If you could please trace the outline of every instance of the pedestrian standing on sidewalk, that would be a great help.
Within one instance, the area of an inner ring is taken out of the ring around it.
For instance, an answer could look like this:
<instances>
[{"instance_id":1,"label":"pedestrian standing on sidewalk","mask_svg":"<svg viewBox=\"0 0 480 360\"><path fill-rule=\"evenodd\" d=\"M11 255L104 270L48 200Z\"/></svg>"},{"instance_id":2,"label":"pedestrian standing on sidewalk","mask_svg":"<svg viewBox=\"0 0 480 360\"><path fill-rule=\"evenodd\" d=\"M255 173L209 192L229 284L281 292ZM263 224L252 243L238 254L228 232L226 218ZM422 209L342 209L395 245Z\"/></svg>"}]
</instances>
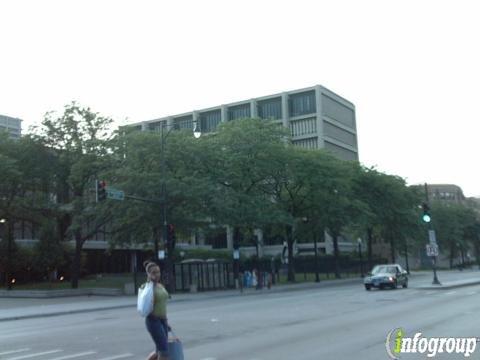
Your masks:
<instances>
[{"instance_id":1,"label":"pedestrian standing on sidewalk","mask_svg":"<svg viewBox=\"0 0 480 360\"><path fill-rule=\"evenodd\" d=\"M149 261L143 263L147 274L147 281L150 281L154 283L154 304L152 313L146 317L146 327L154 342L156 347L156 351L151 353L147 359L148 360L168 360L168 333L170 329L167 318L167 302L169 295L167 291L161 283L160 284L161 275L159 266L156 263ZM143 284L142 287L146 285L147 284Z\"/></svg>"}]
</instances>

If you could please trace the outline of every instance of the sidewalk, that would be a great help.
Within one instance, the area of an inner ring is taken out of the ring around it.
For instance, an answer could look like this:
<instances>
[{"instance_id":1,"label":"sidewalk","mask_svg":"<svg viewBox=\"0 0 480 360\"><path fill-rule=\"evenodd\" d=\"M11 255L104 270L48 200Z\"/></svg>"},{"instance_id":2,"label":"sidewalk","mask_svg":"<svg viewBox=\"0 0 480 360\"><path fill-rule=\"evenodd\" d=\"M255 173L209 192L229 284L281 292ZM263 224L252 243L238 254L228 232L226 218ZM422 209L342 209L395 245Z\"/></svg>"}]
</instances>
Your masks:
<instances>
[{"instance_id":1,"label":"sidewalk","mask_svg":"<svg viewBox=\"0 0 480 360\"><path fill-rule=\"evenodd\" d=\"M136 296L77 296L69 297L39 299L31 298L0 298L0 322L5 321L53 316L125 308L130 308L134 312L136 308ZM313 289L329 288L337 286L344 286L353 285L363 289L363 278L349 278L348 279L326 280L316 283L316 282L281 285L274 286L269 290L265 288L258 290L250 288L242 290L226 290L192 293L177 293L172 295L171 302L197 301L207 301L211 299L245 296L252 296L273 293L281 293ZM438 277L442 285L432 285L432 271L411 272L409 288L421 290L443 289L445 290L465 286L470 286L480 284L480 271L438 271Z\"/></svg>"},{"instance_id":2,"label":"sidewalk","mask_svg":"<svg viewBox=\"0 0 480 360\"><path fill-rule=\"evenodd\" d=\"M454 270L450 271L437 271L437 277L441 285L433 285L433 271L425 271L421 272L425 275L421 280L414 282L413 286L409 286L412 288L422 290L447 290L461 287L479 285L480 283L480 272L477 270L465 270L463 271Z\"/></svg>"}]
</instances>

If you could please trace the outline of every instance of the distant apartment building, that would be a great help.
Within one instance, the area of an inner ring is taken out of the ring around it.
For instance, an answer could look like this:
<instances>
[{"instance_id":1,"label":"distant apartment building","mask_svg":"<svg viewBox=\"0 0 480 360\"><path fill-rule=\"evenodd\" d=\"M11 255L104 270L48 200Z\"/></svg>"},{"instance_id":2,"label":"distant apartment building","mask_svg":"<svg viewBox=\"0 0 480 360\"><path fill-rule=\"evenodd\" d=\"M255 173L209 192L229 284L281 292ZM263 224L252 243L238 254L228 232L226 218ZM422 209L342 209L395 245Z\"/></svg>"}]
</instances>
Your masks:
<instances>
[{"instance_id":1,"label":"distant apartment building","mask_svg":"<svg viewBox=\"0 0 480 360\"><path fill-rule=\"evenodd\" d=\"M216 106L208 108L136 123L129 126L146 131L152 131L159 130L163 126L178 128L193 128L195 123L200 125L202 133L214 132L220 123L242 118L251 118L270 119L278 122L290 129L293 144L310 149L326 149L339 158L345 160L359 161L355 111L355 106L349 101L322 86L318 85L310 87Z\"/></svg>"},{"instance_id":2,"label":"distant apartment building","mask_svg":"<svg viewBox=\"0 0 480 360\"><path fill-rule=\"evenodd\" d=\"M7 131L12 138L20 138L21 136L21 124L22 120L20 119L7 116L3 115L0 115L0 132L5 131Z\"/></svg>"},{"instance_id":3,"label":"distant apartment building","mask_svg":"<svg viewBox=\"0 0 480 360\"><path fill-rule=\"evenodd\" d=\"M440 201L444 202L461 204L465 203L466 199L461 188L459 186L451 184L428 184L427 186L429 199L432 200Z\"/></svg>"}]
</instances>

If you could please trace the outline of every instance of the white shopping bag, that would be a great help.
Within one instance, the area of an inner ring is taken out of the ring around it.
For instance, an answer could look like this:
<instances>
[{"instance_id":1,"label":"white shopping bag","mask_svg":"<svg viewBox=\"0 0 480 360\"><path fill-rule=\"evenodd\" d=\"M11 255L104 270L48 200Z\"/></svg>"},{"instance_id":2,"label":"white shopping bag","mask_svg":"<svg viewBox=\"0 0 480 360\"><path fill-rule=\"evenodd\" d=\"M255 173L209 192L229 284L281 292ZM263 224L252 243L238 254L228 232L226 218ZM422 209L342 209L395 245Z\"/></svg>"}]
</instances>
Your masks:
<instances>
[{"instance_id":1,"label":"white shopping bag","mask_svg":"<svg viewBox=\"0 0 480 360\"><path fill-rule=\"evenodd\" d=\"M153 282L147 282L144 286L139 288L138 292L137 305L137 310L141 316L145 317L149 315L153 311L154 297L154 286Z\"/></svg>"}]
</instances>

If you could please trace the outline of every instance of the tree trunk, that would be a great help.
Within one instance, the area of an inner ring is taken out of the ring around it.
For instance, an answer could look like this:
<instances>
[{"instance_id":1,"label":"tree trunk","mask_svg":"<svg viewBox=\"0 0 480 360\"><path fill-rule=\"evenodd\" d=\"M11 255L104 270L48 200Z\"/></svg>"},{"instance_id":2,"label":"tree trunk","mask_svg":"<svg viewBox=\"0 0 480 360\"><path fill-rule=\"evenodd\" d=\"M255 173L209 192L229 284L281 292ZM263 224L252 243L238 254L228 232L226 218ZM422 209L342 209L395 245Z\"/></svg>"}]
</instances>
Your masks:
<instances>
[{"instance_id":1,"label":"tree trunk","mask_svg":"<svg viewBox=\"0 0 480 360\"><path fill-rule=\"evenodd\" d=\"M288 282L295 282L294 257L293 259L293 227L290 225L286 225L287 246L288 248Z\"/></svg>"},{"instance_id":2,"label":"tree trunk","mask_svg":"<svg viewBox=\"0 0 480 360\"><path fill-rule=\"evenodd\" d=\"M319 271L319 267L318 248L318 233L316 232L313 233L314 242L314 246L315 262L315 266L314 264L315 270L315 282L320 282Z\"/></svg>"},{"instance_id":3,"label":"tree trunk","mask_svg":"<svg viewBox=\"0 0 480 360\"><path fill-rule=\"evenodd\" d=\"M406 270L409 275L410 273L408 257L408 246L407 239L405 239L404 248L405 256L406 266Z\"/></svg>"},{"instance_id":4,"label":"tree trunk","mask_svg":"<svg viewBox=\"0 0 480 360\"><path fill-rule=\"evenodd\" d=\"M396 259L394 243L393 236L390 236L389 234L389 241L390 245L391 257L392 263L396 263Z\"/></svg>"},{"instance_id":5,"label":"tree trunk","mask_svg":"<svg viewBox=\"0 0 480 360\"><path fill-rule=\"evenodd\" d=\"M339 263L339 255L340 255L338 243L338 234L336 231L332 231L333 244L334 248L334 264L335 278L340 279L341 277Z\"/></svg>"},{"instance_id":6,"label":"tree trunk","mask_svg":"<svg viewBox=\"0 0 480 360\"><path fill-rule=\"evenodd\" d=\"M72 270L71 285L72 289L77 289L78 287L80 274L81 260L81 252L83 243L81 238L81 234L80 231L75 231L75 252L73 261L72 266Z\"/></svg>"},{"instance_id":7,"label":"tree trunk","mask_svg":"<svg viewBox=\"0 0 480 360\"><path fill-rule=\"evenodd\" d=\"M239 249L240 240L239 238L240 234L240 230L238 226L234 226L233 231L233 247L234 251L238 251ZM241 283L242 279L239 279L239 260L235 258L234 259L234 278L237 289L239 286L239 280Z\"/></svg>"},{"instance_id":8,"label":"tree trunk","mask_svg":"<svg viewBox=\"0 0 480 360\"><path fill-rule=\"evenodd\" d=\"M450 246L449 263L450 269L453 269L453 265L454 251L454 246L453 242Z\"/></svg>"},{"instance_id":9,"label":"tree trunk","mask_svg":"<svg viewBox=\"0 0 480 360\"><path fill-rule=\"evenodd\" d=\"M475 255L477 263L480 269L480 244L479 246L478 242L475 242L474 248L475 250Z\"/></svg>"},{"instance_id":10,"label":"tree trunk","mask_svg":"<svg viewBox=\"0 0 480 360\"><path fill-rule=\"evenodd\" d=\"M13 232L14 227L13 226L13 220L9 219L8 219L5 225L6 230L5 234L5 238L7 242L7 255L6 274L7 290L11 290L12 288L12 257L13 243L14 239Z\"/></svg>"},{"instance_id":11,"label":"tree trunk","mask_svg":"<svg viewBox=\"0 0 480 360\"><path fill-rule=\"evenodd\" d=\"M372 260L373 255L372 246L373 234L373 230L370 226L368 229L367 227L367 249L368 255L367 253L368 258L368 262L369 272L373 267L373 258Z\"/></svg>"}]
</instances>

